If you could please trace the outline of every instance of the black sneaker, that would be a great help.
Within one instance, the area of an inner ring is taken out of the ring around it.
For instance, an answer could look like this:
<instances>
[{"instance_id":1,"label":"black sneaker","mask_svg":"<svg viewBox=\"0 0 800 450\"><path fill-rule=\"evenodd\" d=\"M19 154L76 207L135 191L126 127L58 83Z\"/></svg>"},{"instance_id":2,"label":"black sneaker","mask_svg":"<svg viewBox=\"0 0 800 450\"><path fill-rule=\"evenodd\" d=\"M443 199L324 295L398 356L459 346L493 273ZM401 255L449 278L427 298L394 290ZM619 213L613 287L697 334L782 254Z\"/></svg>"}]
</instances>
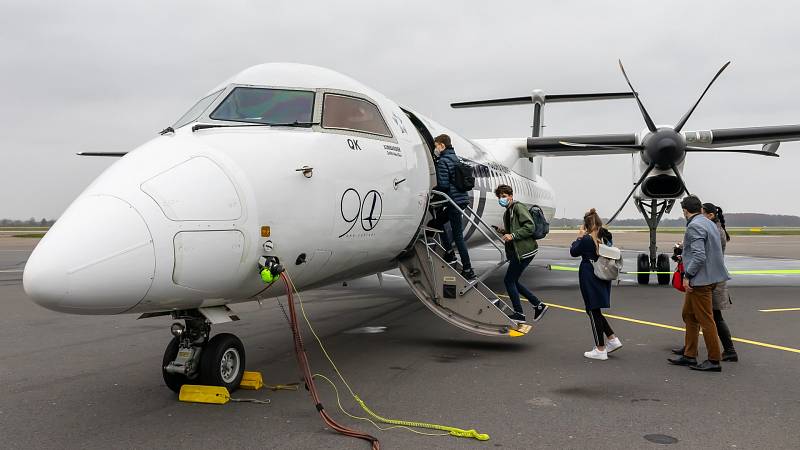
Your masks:
<instances>
[{"instance_id":1,"label":"black sneaker","mask_svg":"<svg viewBox=\"0 0 800 450\"><path fill-rule=\"evenodd\" d=\"M465 269L461 272L463 277L467 280L472 280L476 278L474 271L470 268L466 269Z\"/></svg>"},{"instance_id":2,"label":"black sneaker","mask_svg":"<svg viewBox=\"0 0 800 450\"><path fill-rule=\"evenodd\" d=\"M539 305L534 308L534 311L533 322L538 322L543 316L547 311L549 309L548 305L544 304L545 303L540 303Z\"/></svg>"},{"instance_id":3,"label":"black sneaker","mask_svg":"<svg viewBox=\"0 0 800 450\"><path fill-rule=\"evenodd\" d=\"M521 313L516 312L508 316L512 320L514 320L520 322L524 322L527 320L526 319L525 315Z\"/></svg>"},{"instance_id":4,"label":"black sneaker","mask_svg":"<svg viewBox=\"0 0 800 450\"><path fill-rule=\"evenodd\" d=\"M443 257L446 263L451 264L453 264L457 262L456 256L455 255L455 251L451 250L446 252L445 253Z\"/></svg>"}]
</instances>

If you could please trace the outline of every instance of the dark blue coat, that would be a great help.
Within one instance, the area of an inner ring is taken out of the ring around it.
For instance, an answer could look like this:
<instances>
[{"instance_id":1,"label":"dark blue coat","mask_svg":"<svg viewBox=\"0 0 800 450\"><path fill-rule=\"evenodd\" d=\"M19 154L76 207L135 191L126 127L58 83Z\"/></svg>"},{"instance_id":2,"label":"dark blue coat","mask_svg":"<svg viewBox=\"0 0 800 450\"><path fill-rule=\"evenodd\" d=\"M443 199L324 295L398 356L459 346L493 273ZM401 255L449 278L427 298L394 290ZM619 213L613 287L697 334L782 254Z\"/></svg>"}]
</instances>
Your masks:
<instances>
[{"instance_id":1,"label":"dark blue coat","mask_svg":"<svg viewBox=\"0 0 800 450\"><path fill-rule=\"evenodd\" d=\"M436 164L437 184L435 190L448 194L457 205L462 206L469 203L469 197L467 192L460 192L454 185L456 166L460 162L457 155L451 146L442 151Z\"/></svg>"},{"instance_id":2,"label":"dark blue coat","mask_svg":"<svg viewBox=\"0 0 800 450\"><path fill-rule=\"evenodd\" d=\"M571 256L576 257L581 256L581 262L579 268L579 283L580 289L585 305L587 309L610 308L610 301L611 281L601 280L594 275L594 270L591 262L598 259L597 249L591 236L587 234L573 242L570 249Z\"/></svg>"}]
</instances>

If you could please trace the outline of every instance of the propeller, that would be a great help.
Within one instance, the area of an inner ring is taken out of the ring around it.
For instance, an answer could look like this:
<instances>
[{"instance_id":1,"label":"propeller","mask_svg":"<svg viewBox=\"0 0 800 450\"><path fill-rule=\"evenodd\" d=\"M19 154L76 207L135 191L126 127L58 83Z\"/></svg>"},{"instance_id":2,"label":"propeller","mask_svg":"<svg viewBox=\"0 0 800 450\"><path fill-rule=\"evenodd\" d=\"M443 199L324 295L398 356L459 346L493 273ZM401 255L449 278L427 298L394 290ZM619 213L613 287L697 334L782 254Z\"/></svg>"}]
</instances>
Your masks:
<instances>
[{"instance_id":1,"label":"propeller","mask_svg":"<svg viewBox=\"0 0 800 450\"><path fill-rule=\"evenodd\" d=\"M730 65L730 60L723 65L709 83L706 88L696 102L692 107L679 121L675 126L674 129L677 133L681 130L704 96L716 80L725 69Z\"/></svg>"},{"instance_id":2,"label":"propeller","mask_svg":"<svg viewBox=\"0 0 800 450\"><path fill-rule=\"evenodd\" d=\"M626 81L630 88L636 100L643 117L648 128L652 132L656 132L657 129L653 121L647 112L643 104L639 98L638 94L633 87L627 75L621 60L618 60L620 68Z\"/></svg>"},{"instance_id":3,"label":"propeller","mask_svg":"<svg viewBox=\"0 0 800 450\"><path fill-rule=\"evenodd\" d=\"M644 181L653 169L658 168L663 170L671 169L682 185L688 195L689 190L676 166L684 159L686 152L721 151L776 156L773 152L741 149L725 150L707 149L696 147L688 147L685 138L680 132L699 104L713 84L725 69L730 65L730 60L724 64L708 84L698 99L673 128L665 127L657 128L634 88L626 72L621 60L619 60L619 67L636 100L645 123L650 132L642 140L642 144L638 146L593 146L589 144L574 144L566 142L561 143L568 146L577 146L588 148L613 150L628 149L641 149L643 160L649 165L621 205L608 222L610 224L620 213L636 190Z\"/></svg>"},{"instance_id":4,"label":"propeller","mask_svg":"<svg viewBox=\"0 0 800 450\"><path fill-rule=\"evenodd\" d=\"M650 164L646 170L642 174L640 178L634 186L633 188L625 199L622 204L614 214L609 220L606 224L611 224L624 208L629 200L637 189L647 177L651 171L655 168L655 164Z\"/></svg>"}]
</instances>

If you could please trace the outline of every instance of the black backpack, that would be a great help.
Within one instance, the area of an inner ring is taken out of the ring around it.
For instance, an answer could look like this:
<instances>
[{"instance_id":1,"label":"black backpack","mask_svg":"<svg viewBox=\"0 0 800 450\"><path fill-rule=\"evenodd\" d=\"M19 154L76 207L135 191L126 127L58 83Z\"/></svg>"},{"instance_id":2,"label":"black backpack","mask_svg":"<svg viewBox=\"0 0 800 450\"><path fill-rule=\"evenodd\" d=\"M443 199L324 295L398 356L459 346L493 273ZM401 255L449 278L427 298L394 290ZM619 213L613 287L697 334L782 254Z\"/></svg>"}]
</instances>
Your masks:
<instances>
[{"instance_id":1,"label":"black backpack","mask_svg":"<svg viewBox=\"0 0 800 450\"><path fill-rule=\"evenodd\" d=\"M534 240L539 240L545 238L549 232L549 225L543 212L541 208L537 205L532 205L527 208L532 217L534 222L534 231L532 236Z\"/></svg>"},{"instance_id":2,"label":"black backpack","mask_svg":"<svg viewBox=\"0 0 800 450\"><path fill-rule=\"evenodd\" d=\"M475 180L473 167L459 160L455 166L453 184L459 192L468 192L474 189L475 185Z\"/></svg>"}]
</instances>

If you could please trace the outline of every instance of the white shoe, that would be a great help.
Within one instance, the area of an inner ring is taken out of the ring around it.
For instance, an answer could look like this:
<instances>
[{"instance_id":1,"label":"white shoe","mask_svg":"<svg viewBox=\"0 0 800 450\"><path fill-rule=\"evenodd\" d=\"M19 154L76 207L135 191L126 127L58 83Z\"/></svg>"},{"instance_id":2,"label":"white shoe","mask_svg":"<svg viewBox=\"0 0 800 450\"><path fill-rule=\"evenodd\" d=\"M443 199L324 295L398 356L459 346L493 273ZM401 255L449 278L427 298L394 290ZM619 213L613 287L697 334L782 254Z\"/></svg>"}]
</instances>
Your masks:
<instances>
[{"instance_id":1,"label":"white shoe","mask_svg":"<svg viewBox=\"0 0 800 450\"><path fill-rule=\"evenodd\" d=\"M606 344L606 352L609 354L621 348L623 345L619 338L615 337L614 339L610 339Z\"/></svg>"},{"instance_id":2,"label":"white shoe","mask_svg":"<svg viewBox=\"0 0 800 450\"><path fill-rule=\"evenodd\" d=\"M596 348L598 347L594 347L592 351L586 352L584 354L585 357L591 359L604 360L608 360L607 351L601 351Z\"/></svg>"}]
</instances>

